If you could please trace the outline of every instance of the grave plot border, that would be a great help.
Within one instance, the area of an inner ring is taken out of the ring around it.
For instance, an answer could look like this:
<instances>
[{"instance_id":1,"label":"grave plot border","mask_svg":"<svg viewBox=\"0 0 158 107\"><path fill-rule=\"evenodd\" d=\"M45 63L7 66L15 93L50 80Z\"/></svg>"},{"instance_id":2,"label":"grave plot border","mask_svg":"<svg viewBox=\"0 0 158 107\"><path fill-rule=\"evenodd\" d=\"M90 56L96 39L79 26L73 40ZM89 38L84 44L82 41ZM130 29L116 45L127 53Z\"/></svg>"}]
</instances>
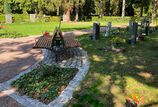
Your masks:
<instances>
[{"instance_id":1,"label":"grave plot border","mask_svg":"<svg viewBox=\"0 0 158 107\"><path fill-rule=\"evenodd\" d=\"M83 48L78 48L81 52L83 54L82 59L83 66L78 67L79 71L75 76L69 83L69 84L61 93L58 97L47 105L43 103L38 101L38 100L30 98L24 95L25 96L20 96L18 92L16 92L14 88L12 88L10 84L11 84L11 82L18 79L18 78L26 73L30 72L39 65L39 64L43 59L45 57L43 57L33 65L29 68L13 78L3 83L0 83L0 91L5 94L11 97L24 106L29 107L53 107L51 106L56 107L61 107L66 103L72 98L73 93L75 90L80 84L82 80L83 80L87 73L89 68L90 64L88 57L87 52L82 49Z\"/></svg>"}]
</instances>

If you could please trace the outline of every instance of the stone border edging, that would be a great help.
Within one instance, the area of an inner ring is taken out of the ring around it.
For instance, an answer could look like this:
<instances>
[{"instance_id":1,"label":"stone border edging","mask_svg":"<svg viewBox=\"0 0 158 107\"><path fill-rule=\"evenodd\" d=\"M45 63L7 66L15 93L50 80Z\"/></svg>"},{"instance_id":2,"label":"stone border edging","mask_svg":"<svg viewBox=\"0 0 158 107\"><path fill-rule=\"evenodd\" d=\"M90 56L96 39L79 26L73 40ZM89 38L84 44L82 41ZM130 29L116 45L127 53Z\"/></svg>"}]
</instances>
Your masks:
<instances>
[{"instance_id":1,"label":"stone border edging","mask_svg":"<svg viewBox=\"0 0 158 107\"><path fill-rule=\"evenodd\" d=\"M0 91L1 91L5 94L11 97L24 106L29 107L61 107L71 99L74 91L80 84L82 80L83 80L87 73L89 68L90 63L88 57L87 52L86 52L81 48L79 48L84 55L83 57L82 55L82 60L83 66L79 67L79 71L71 81L70 81L68 86L64 89L58 97L47 105L43 103L38 101L38 100L30 98L24 95L25 96L20 96L19 93L13 91L16 90L10 86L11 82L17 79L21 76L29 72L30 72L39 65L39 63L43 60L43 56L40 61L39 59L36 63L26 70L22 72L18 75L11 79L3 83L0 83Z\"/></svg>"}]
</instances>

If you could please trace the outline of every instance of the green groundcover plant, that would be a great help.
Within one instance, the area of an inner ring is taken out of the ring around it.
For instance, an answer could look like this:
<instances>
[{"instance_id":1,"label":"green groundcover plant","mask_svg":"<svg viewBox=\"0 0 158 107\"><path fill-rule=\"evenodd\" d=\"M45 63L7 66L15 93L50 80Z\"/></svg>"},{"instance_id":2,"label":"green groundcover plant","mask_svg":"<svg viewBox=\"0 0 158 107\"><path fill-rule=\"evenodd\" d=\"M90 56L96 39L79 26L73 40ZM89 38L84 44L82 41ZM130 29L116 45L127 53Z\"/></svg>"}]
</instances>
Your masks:
<instances>
[{"instance_id":1,"label":"green groundcover plant","mask_svg":"<svg viewBox=\"0 0 158 107\"><path fill-rule=\"evenodd\" d=\"M63 68L57 67L54 65L40 65L42 66L38 67L32 71L26 74L25 74L18 79L14 81L13 81L11 85L16 88L18 92L22 95L26 95L32 98L38 99L38 100L47 104L57 97L66 87L73 78L77 72L79 70L75 68Z\"/></svg>"}]
</instances>

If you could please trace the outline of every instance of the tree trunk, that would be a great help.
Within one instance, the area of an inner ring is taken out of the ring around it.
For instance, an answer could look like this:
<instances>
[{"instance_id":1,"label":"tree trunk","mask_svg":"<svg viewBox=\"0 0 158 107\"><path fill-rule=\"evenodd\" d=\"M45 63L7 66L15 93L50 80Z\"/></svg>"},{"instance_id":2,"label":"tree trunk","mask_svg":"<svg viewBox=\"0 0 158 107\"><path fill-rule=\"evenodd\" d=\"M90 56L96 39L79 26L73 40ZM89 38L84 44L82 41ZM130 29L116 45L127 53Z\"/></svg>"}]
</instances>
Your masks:
<instances>
[{"instance_id":1,"label":"tree trunk","mask_svg":"<svg viewBox=\"0 0 158 107\"><path fill-rule=\"evenodd\" d=\"M39 14L42 15L43 14L42 7L42 1L40 0L38 0L38 6Z\"/></svg>"},{"instance_id":2,"label":"tree trunk","mask_svg":"<svg viewBox=\"0 0 158 107\"><path fill-rule=\"evenodd\" d=\"M109 17L110 15L110 10L111 4L111 0L108 0L108 4L107 13Z\"/></svg>"},{"instance_id":3,"label":"tree trunk","mask_svg":"<svg viewBox=\"0 0 158 107\"><path fill-rule=\"evenodd\" d=\"M125 0L123 0L122 9L122 17L126 16L125 15L125 3L126 5Z\"/></svg>"},{"instance_id":4,"label":"tree trunk","mask_svg":"<svg viewBox=\"0 0 158 107\"><path fill-rule=\"evenodd\" d=\"M65 21L67 22L71 21L70 14L70 10L67 10L65 16L66 14L65 19L66 17Z\"/></svg>"},{"instance_id":5,"label":"tree trunk","mask_svg":"<svg viewBox=\"0 0 158 107\"><path fill-rule=\"evenodd\" d=\"M157 4L157 0L154 0L153 6L152 17L152 25L154 22L154 17L156 16Z\"/></svg>"},{"instance_id":6,"label":"tree trunk","mask_svg":"<svg viewBox=\"0 0 158 107\"><path fill-rule=\"evenodd\" d=\"M76 10L76 14L75 21L78 21L79 19L79 8L77 6Z\"/></svg>"},{"instance_id":7,"label":"tree trunk","mask_svg":"<svg viewBox=\"0 0 158 107\"><path fill-rule=\"evenodd\" d=\"M59 16L59 12L60 8L58 5L57 10L57 16Z\"/></svg>"},{"instance_id":8,"label":"tree trunk","mask_svg":"<svg viewBox=\"0 0 158 107\"><path fill-rule=\"evenodd\" d=\"M144 4L144 0L142 0L141 9L140 13L140 17L144 16L143 15Z\"/></svg>"},{"instance_id":9,"label":"tree trunk","mask_svg":"<svg viewBox=\"0 0 158 107\"><path fill-rule=\"evenodd\" d=\"M103 14L103 4L102 0L100 0L100 16L99 14L100 18L102 18Z\"/></svg>"}]
</instances>

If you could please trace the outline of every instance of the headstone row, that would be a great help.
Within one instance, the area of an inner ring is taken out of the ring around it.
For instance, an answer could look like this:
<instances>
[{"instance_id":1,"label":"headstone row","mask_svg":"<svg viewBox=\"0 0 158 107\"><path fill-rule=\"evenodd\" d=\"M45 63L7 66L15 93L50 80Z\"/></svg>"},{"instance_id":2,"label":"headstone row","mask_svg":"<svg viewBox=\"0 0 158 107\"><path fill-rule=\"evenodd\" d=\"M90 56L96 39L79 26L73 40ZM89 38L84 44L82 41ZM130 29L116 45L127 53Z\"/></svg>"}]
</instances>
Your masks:
<instances>
[{"instance_id":1,"label":"headstone row","mask_svg":"<svg viewBox=\"0 0 158 107\"><path fill-rule=\"evenodd\" d=\"M13 23L13 18L11 14L7 14L9 15L5 15L5 23L9 24ZM36 16L36 14L30 14L30 20L31 22L35 22Z\"/></svg>"}]
</instances>

